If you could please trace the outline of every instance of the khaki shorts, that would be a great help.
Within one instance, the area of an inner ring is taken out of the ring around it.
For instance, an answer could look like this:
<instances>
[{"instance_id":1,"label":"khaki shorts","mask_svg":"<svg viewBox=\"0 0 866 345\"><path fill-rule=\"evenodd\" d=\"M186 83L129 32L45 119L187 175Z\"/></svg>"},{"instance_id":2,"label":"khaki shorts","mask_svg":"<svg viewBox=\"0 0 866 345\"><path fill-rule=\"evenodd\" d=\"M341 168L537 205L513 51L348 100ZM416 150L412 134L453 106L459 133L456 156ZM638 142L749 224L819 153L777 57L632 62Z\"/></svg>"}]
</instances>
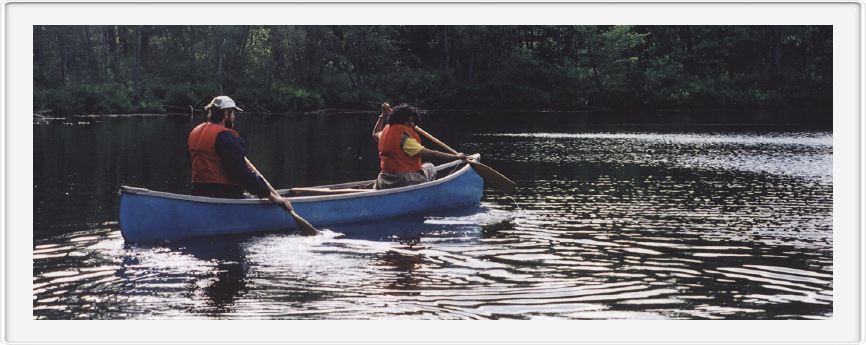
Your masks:
<instances>
[{"instance_id":1,"label":"khaki shorts","mask_svg":"<svg viewBox=\"0 0 866 345\"><path fill-rule=\"evenodd\" d=\"M424 163L422 166L422 172L394 173L380 173L377 178L374 184L374 189L385 189L401 187L428 182L434 180L436 175L435 166L431 163Z\"/></svg>"}]
</instances>

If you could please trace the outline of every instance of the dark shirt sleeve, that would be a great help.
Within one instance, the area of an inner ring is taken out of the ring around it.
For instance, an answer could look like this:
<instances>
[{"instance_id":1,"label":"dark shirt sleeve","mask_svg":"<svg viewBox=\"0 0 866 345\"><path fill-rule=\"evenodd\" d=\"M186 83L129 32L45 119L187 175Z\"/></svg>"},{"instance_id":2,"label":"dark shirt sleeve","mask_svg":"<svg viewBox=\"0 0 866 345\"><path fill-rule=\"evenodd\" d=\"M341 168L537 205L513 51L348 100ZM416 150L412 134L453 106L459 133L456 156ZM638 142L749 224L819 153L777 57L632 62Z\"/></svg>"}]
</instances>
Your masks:
<instances>
[{"instance_id":1,"label":"dark shirt sleeve","mask_svg":"<svg viewBox=\"0 0 866 345\"><path fill-rule=\"evenodd\" d=\"M221 159L230 178L237 183L248 192L262 198L266 197L270 194L270 190L262 178L250 170L247 166L245 160L246 153L244 140L226 131L219 134L216 140L215 149Z\"/></svg>"}]
</instances>

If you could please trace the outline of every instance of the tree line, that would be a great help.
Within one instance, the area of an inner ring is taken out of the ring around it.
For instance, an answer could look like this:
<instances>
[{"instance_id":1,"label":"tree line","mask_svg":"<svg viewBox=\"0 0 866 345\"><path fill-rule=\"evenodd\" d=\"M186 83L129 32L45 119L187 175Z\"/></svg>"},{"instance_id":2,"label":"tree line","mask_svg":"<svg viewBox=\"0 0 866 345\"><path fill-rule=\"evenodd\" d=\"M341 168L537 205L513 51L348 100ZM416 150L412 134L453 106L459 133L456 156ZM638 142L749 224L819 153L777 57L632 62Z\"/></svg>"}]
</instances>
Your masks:
<instances>
[{"instance_id":1,"label":"tree line","mask_svg":"<svg viewBox=\"0 0 866 345\"><path fill-rule=\"evenodd\" d=\"M401 100L427 108L470 109L614 109L801 108L832 109L832 26L302 26L113 26L34 26L34 112L56 114L161 112L182 111L188 104L200 108L216 95L229 94L246 110L276 112L330 108L367 108L370 101Z\"/></svg>"}]
</instances>

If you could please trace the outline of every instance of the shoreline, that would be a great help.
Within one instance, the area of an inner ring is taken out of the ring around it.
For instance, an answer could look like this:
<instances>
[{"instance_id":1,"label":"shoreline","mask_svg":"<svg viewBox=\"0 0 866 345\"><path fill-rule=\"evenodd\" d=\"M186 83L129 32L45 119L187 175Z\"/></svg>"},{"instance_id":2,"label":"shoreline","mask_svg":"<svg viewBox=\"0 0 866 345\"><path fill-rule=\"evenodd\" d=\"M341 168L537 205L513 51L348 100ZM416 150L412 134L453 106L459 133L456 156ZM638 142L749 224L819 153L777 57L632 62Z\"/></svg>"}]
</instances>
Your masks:
<instances>
[{"instance_id":1,"label":"shoreline","mask_svg":"<svg viewBox=\"0 0 866 345\"><path fill-rule=\"evenodd\" d=\"M822 109L784 108L777 109L755 108L669 108L647 109L626 109L594 108L592 109L573 109L569 110L553 109L504 109L500 110L492 109L421 109L421 113L478 113L485 112L508 113L526 113L559 114L577 113L581 114L594 113L619 113L630 112L643 114L648 113L700 113L721 112L740 113L744 112L763 113L779 113L788 112L794 114L799 114L810 111L822 111ZM81 118L108 118L190 116L189 112L167 112L163 113L131 113L109 114L79 114L57 115L33 114L34 120L41 121ZM245 115L303 116L308 115L335 114L378 114L379 110L361 109L343 109L327 108L310 111L266 112L244 111ZM195 116L204 112L196 108Z\"/></svg>"}]
</instances>

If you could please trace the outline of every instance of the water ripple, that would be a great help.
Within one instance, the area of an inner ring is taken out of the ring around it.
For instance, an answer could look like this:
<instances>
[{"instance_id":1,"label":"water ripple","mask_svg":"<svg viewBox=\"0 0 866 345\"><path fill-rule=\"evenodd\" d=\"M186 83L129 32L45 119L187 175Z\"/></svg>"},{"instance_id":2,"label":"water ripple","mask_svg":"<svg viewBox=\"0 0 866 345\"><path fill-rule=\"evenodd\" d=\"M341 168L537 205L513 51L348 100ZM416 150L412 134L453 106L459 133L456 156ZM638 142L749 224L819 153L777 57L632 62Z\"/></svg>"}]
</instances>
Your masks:
<instances>
[{"instance_id":1,"label":"water ripple","mask_svg":"<svg viewBox=\"0 0 866 345\"><path fill-rule=\"evenodd\" d=\"M114 221L67 225L78 230L37 240L33 248L33 317L39 319L659 319L827 319L833 316L832 135L824 132L775 133L517 133L473 136L462 148L485 153L485 160L519 182L518 194L509 197L489 190L478 208L368 223L328 227L320 236L304 237L283 233L208 238L168 243L124 244Z\"/></svg>"}]
</instances>

